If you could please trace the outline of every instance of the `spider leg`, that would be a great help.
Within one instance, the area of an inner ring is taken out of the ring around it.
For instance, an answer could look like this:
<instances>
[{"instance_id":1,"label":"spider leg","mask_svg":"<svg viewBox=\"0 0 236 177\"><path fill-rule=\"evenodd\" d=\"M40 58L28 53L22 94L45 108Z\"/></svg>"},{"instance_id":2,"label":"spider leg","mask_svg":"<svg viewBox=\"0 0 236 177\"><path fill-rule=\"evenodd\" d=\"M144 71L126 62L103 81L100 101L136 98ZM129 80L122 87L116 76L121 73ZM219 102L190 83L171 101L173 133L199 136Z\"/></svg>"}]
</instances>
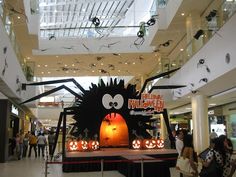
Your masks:
<instances>
[{"instance_id":1,"label":"spider leg","mask_svg":"<svg viewBox=\"0 0 236 177\"><path fill-rule=\"evenodd\" d=\"M139 96L141 96L141 95L145 88L148 82L156 79L170 74L171 73L172 73L180 69L181 68L176 68L178 69L175 69L162 73L155 76L151 77L147 79L146 79L140 92Z\"/></svg>"},{"instance_id":2,"label":"spider leg","mask_svg":"<svg viewBox=\"0 0 236 177\"><path fill-rule=\"evenodd\" d=\"M81 98L81 96L69 88L64 85L58 87L43 93L29 99L19 104L22 104L33 101L48 95L53 93L62 89L65 89L75 96L79 98Z\"/></svg>"},{"instance_id":3,"label":"spider leg","mask_svg":"<svg viewBox=\"0 0 236 177\"><path fill-rule=\"evenodd\" d=\"M84 93L85 93L85 89L77 82L76 81L75 79L71 78L69 79L65 79L57 80L47 81L32 83L26 84L22 84L22 89L25 90L27 85L35 85L33 86L42 85L46 85L59 83L72 82Z\"/></svg>"},{"instance_id":4,"label":"spider leg","mask_svg":"<svg viewBox=\"0 0 236 177\"><path fill-rule=\"evenodd\" d=\"M186 85L161 85L159 86L154 86L147 92L150 93L154 90L157 89L174 89L179 88L186 87Z\"/></svg>"}]
</instances>

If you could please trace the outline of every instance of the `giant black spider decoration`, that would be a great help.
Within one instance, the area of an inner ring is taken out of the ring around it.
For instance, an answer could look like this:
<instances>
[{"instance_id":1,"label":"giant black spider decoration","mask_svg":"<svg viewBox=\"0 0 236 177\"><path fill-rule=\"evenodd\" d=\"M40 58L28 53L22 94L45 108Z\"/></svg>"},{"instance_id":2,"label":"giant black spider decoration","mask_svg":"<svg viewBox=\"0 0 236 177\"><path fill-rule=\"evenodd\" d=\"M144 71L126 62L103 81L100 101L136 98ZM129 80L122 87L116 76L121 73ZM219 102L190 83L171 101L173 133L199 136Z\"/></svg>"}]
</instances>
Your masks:
<instances>
[{"instance_id":1,"label":"giant black spider decoration","mask_svg":"<svg viewBox=\"0 0 236 177\"><path fill-rule=\"evenodd\" d=\"M136 90L136 86L129 84L126 88L123 80L111 79L109 83L106 84L102 79L98 85L91 83L89 90L85 90L75 79L67 79L48 81L36 83L22 84L23 91L28 86L33 86L60 83L73 82L80 90L82 94L77 93L64 85L58 87L22 102L21 104L27 103L48 95L62 89L65 89L75 96L77 101L75 103L72 107L64 108L64 111L60 113L56 134L56 141L58 137L61 124L63 119L63 155L65 152L66 115L72 115L76 122L72 125L74 126L71 132L71 135L78 138L86 132L86 139L92 139L96 135L100 141L101 146L108 147L112 146L115 147L126 146L131 147L132 140L136 138L136 135L146 138L152 138L148 131L156 128L148 124L152 122L151 115L132 114L128 106L128 99L140 99L142 93L148 82L157 78L162 77L178 70L178 68L147 79L140 92ZM110 144L105 137L101 134L102 124L112 124L116 119L120 119L126 123L127 129L126 138L124 138L122 144L118 142L114 144ZM155 113L163 114L168 131L170 140L173 144L174 141L169 124L167 110L163 108L163 111ZM161 86L153 87L150 92L154 89L167 89L183 87L183 85L170 85L166 86ZM138 111L142 112L144 108L138 108ZM54 143L54 153L57 141ZM136 134L133 133L135 130Z\"/></svg>"}]
</instances>

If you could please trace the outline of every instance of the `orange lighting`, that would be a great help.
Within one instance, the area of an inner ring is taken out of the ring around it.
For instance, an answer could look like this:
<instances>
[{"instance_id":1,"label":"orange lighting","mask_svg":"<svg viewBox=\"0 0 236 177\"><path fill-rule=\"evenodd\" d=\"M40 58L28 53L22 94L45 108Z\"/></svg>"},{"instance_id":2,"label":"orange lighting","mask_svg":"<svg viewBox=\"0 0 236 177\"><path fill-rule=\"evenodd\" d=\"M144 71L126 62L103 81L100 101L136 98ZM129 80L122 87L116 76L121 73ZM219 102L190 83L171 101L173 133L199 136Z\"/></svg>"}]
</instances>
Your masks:
<instances>
[{"instance_id":1,"label":"orange lighting","mask_svg":"<svg viewBox=\"0 0 236 177\"><path fill-rule=\"evenodd\" d=\"M100 146L106 147L111 146L115 147L128 146L129 142L128 133L128 128L126 123L124 119L120 114L116 113L111 113L105 117L101 125L100 130Z\"/></svg>"},{"instance_id":2,"label":"orange lighting","mask_svg":"<svg viewBox=\"0 0 236 177\"><path fill-rule=\"evenodd\" d=\"M140 149L143 147L141 146L142 140L136 139L132 141L132 145L133 149Z\"/></svg>"},{"instance_id":3,"label":"orange lighting","mask_svg":"<svg viewBox=\"0 0 236 177\"><path fill-rule=\"evenodd\" d=\"M75 141L71 140L73 141L68 141L67 145L68 143L68 150L70 151L74 151L78 150L78 143L79 142Z\"/></svg>"}]
</instances>

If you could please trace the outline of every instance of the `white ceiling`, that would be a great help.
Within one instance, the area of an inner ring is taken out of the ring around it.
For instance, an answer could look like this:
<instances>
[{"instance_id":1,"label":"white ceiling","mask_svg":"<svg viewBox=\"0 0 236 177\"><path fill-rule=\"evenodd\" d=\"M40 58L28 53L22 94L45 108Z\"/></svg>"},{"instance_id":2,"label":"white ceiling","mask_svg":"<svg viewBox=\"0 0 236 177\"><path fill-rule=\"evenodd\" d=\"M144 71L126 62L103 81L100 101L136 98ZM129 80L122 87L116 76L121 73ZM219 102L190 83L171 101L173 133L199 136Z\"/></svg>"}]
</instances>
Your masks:
<instances>
[{"instance_id":1,"label":"white ceiling","mask_svg":"<svg viewBox=\"0 0 236 177\"><path fill-rule=\"evenodd\" d=\"M125 33L118 28L116 29L115 25L122 26L129 24L132 26L139 26L140 21L136 19L143 9L133 10L129 7L137 6L140 1L134 0L122 0L116 1L100 0L96 1L90 0L73 0L69 1L57 0L42 0L39 8L41 25L39 30L39 35L31 35L28 33L27 26L23 18L19 19L13 17L15 21L14 26L16 35L16 39L21 46L20 50L27 63L34 68L34 74L38 77L67 77L90 76L129 76L134 77L134 81L141 85L144 80L151 74L160 72L164 70L165 62L175 59L180 54L179 47L184 47L188 44L185 39L186 33L186 18L192 14L198 14L204 19L204 15L209 7L213 8L220 1L204 0L197 1L193 0L184 0L182 3L170 25L167 29L162 29L153 34L153 38L150 43L146 43L142 46L135 46L134 41L138 38L133 31L131 37L117 38L117 35ZM58 114L54 108L50 115L50 110L42 108L40 108L38 117L41 119L58 119ZM190 100L186 98L177 102L168 103L168 108L173 108L190 103ZM100 28L98 32L92 23L93 17L99 17L101 23L104 28ZM145 21L151 17L149 10L143 10L149 15L142 19L144 15L140 15L140 19ZM130 24L124 20L127 15L132 16ZM16 4L18 9L23 9L23 3ZM8 3L14 6L15 0L9 0ZM140 5L146 5L150 10L150 5L143 2ZM162 45L170 40L169 46ZM224 102L228 102L233 99L229 95L229 99ZM77 1L83 2L77 6ZM157 15L157 22L161 19ZM111 27L109 31L104 27ZM180 62L176 67L181 66ZM84 7L88 10L84 12ZM104 17L104 12L108 15ZM217 99L223 99L218 96ZM60 107L57 111L61 111ZM134 14L138 15L135 18ZM153 28L153 26L147 28ZM135 27L135 33L137 28Z\"/></svg>"}]
</instances>

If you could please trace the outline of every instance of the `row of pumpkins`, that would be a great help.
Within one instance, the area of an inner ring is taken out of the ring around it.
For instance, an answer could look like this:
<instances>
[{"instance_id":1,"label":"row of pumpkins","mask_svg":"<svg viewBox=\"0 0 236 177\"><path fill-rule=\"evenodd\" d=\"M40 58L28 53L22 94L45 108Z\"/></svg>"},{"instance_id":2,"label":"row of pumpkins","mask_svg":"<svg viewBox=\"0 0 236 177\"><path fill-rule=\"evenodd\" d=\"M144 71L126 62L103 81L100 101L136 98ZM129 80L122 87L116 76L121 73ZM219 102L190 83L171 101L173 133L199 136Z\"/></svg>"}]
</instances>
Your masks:
<instances>
[{"instance_id":1,"label":"row of pumpkins","mask_svg":"<svg viewBox=\"0 0 236 177\"><path fill-rule=\"evenodd\" d=\"M164 148L164 140L160 139L142 139L144 140L138 139L136 139L132 141L132 148L135 149L160 149Z\"/></svg>"},{"instance_id":2,"label":"row of pumpkins","mask_svg":"<svg viewBox=\"0 0 236 177\"><path fill-rule=\"evenodd\" d=\"M67 143L67 150L70 151L95 151L99 149L99 142L96 140L89 140L91 141L82 140L76 141L78 140L69 140ZM146 139L142 140L140 139L136 139L132 141L132 148L135 149L159 149L164 148L164 141L161 139Z\"/></svg>"}]
</instances>

